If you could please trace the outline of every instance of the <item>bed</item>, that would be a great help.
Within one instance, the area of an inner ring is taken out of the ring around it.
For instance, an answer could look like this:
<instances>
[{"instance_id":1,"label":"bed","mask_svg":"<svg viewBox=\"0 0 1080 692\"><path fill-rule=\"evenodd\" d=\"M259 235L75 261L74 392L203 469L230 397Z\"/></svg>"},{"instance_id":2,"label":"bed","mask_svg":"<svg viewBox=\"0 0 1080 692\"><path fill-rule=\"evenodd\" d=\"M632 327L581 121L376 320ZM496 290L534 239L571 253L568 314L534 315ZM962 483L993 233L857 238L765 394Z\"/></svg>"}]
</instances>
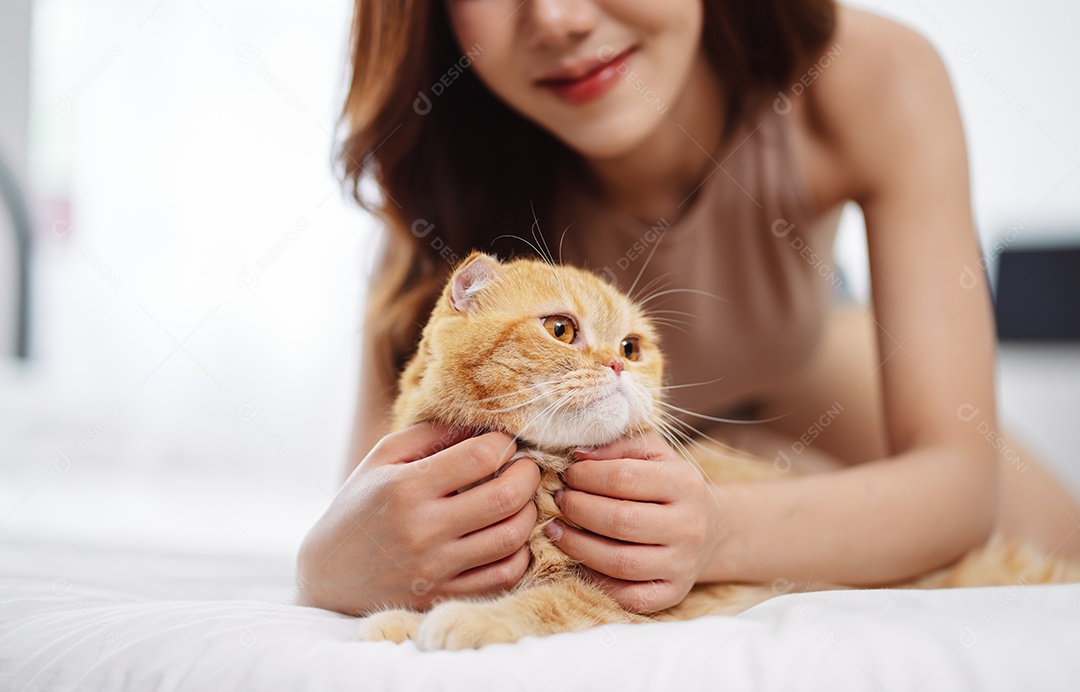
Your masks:
<instances>
[{"instance_id":1,"label":"bed","mask_svg":"<svg viewBox=\"0 0 1080 692\"><path fill-rule=\"evenodd\" d=\"M734 618L711 617L689 622L615 626L463 652L422 653L411 644L353 642L354 620L331 612L289 605L293 590L282 581L264 586L279 590L279 599L158 599L97 583L89 577L9 574L3 578L0 605L0 688L7 690L115 689L120 690L351 690L374 689L408 690L735 689L784 690L805 689L960 690L1075 689L1080 676L1080 585L1002 587L948 591L867 590L780 596Z\"/></svg>"},{"instance_id":2,"label":"bed","mask_svg":"<svg viewBox=\"0 0 1080 692\"><path fill-rule=\"evenodd\" d=\"M151 464L146 457L174 457L192 453L149 446L119 422L104 429L69 467L57 453L57 440L70 439L101 411L83 412L77 402L66 404L56 388L24 369L0 369L0 690L365 690L567 690L582 689L1073 690L1080 688L1080 585L1015 586L944 591L860 590L780 596L733 618L713 617L682 623L615 626L463 652L420 653L412 644L354 642L355 620L339 614L295 605L293 562L297 543L328 501L325 489L299 487L288 475L262 477L253 492L250 477L218 469L212 458L195 463ZM1080 352L1073 348L1051 352L1023 349L1004 352L1002 391L1015 406L1048 401L1046 414L1024 426L1056 449L1075 448L1075 431L1052 417L1080 409ZM1058 434L1040 435L1039 423L1048 422ZM261 533L249 530L258 517Z\"/></svg>"}]
</instances>

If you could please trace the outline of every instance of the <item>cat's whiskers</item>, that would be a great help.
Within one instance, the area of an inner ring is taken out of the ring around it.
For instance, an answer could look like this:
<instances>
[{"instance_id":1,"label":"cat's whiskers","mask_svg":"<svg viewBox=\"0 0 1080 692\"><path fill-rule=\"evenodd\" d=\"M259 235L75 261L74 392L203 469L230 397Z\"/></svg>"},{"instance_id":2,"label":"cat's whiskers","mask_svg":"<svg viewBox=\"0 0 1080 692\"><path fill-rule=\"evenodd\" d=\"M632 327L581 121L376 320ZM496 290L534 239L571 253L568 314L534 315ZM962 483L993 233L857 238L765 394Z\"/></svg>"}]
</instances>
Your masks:
<instances>
[{"instance_id":1,"label":"cat's whiskers","mask_svg":"<svg viewBox=\"0 0 1080 692\"><path fill-rule=\"evenodd\" d=\"M542 247L544 251L541 254L542 259L554 268L556 264L540 228L539 220L535 210L535 206L530 199L530 207L533 217L533 222L531 229L534 241L537 245Z\"/></svg>"},{"instance_id":2,"label":"cat's whiskers","mask_svg":"<svg viewBox=\"0 0 1080 692\"><path fill-rule=\"evenodd\" d=\"M685 334L691 334L683 326L689 327L695 329L700 329L700 324L696 321L679 320L672 317L662 317L662 315L679 315L691 318L698 318L699 316L691 312L668 309L649 309L639 304L639 308L644 316L655 324L664 324ZM672 282L668 282L655 290L659 291L664 287L668 286Z\"/></svg>"},{"instance_id":3,"label":"cat's whiskers","mask_svg":"<svg viewBox=\"0 0 1080 692\"><path fill-rule=\"evenodd\" d=\"M658 420L689 443L696 444L704 451L723 459L744 462L746 461L745 456L741 451L734 447L718 440L671 414L658 409L656 413L664 418ZM720 447L731 452L734 456L728 456L715 449L711 449L698 442L698 438L707 440Z\"/></svg>"},{"instance_id":4,"label":"cat's whiskers","mask_svg":"<svg viewBox=\"0 0 1080 692\"><path fill-rule=\"evenodd\" d=\"M659 292L669 288L676 282L673 280L666 280L661 282L658 280L653 280L641 289L640 295L632 298L632 299L639 309L646 310L642 305L643 300ZM666 277L658 277L658 279L665 279Z\"/></svg>"},{"instance_id":5,"label":"cat's whiskers","mask_svg":"<svg viewBox=\"0 0 1080 692\"><path fill-rule=\"evenodd\" d=\"M702 414L686 409L679 407L664 401L657 401L657 404L687 415L706 420L722 423L744 425L763 424L786 418L790 413L783 414L769 418L753 420L739 420L715 417Z\"/></svg>"},{"instance_id":6,"label":"cat's whiskers","mask_svg":"<svg viewBox=\"0 0 1080 692\"><path fill-rule=\"evenodd\" d=\"M671 446L684 450L689 456L689 450L681 440L693 445L704 453L728 463L745 464L752 464L757 463L747 457L746 453L705 433L679 418L657 407L656 412L661 418L654 419L654 423L660 428L668 430L670 434L679 443ZM716 494L720 491L696 461L688 456L693 462L714 500L720 502ZM701 443L700 439L708 440L720 449L709 447ZM727 450L730 454L724 454L721 450Z\"/></svg>"},{"instance_id":7,"label":"cat's whiskers","mask_svg":"<svg viewBox=\"0 0 1080 692\"><path fill-rule=\"evenodd\" d=\"M647 387L653 391L664 391L672 389L677 389L715 384L725 378L722 376L712 380L692 383L673 385L664 385L651 387Z\"/></svg>"},{"instance_id":8,"label":"cat's whiskers","mask_svg":"<svg viewBox=\"0 0 1080 692\"><path fill-rule=\"evenodd\" d=\"M563 393L556 401L554 406L549 408L546 420L544 425L550 425L556 416L564 406L570 402L570 397Z\"/></svg>"},{"instance_id":9,"label":"cat's whiskers","mask_svg":"<svg viewBox=\"0 0 1080 692\"><path fill-rule=\"evenodd\" d=\"M504 239L511 239L520 241L530 248L535 253L546 263L548 263L548 261L542 250L529 240L519 235L513 234L502 234L492 239L492 243Z\"/></svg>"},{"instance_id":10,"label":"cat's whiskers","mask_svg":"<svg viewBox=\"0 0 1080 692\"><path fill-rule=\"evenodd\" d=\"M569 401L569 397L563 394L556 397L554 401L535 415L532 419L523 426L516 436L519 440L523 438L525 431L537 423L541 416L548 415L548 419L545 424L549 422L563 405ZM531 441L540 446L544 445L544 441Z\"/></svg>"},{"instance_id":11,"label":"cat's whiskers","mask_svg":"<svg viewBox=\"0 0 1080 692\"><path fill-rule=\"evenodd\" d=\"M530 207L533 217L533 223L531 227L531 231L534 242L531 246L539 253L541 258L550 266L553 275L559 286L562 296L568 305L572 305L569 294L564 283L560 272L541 229L539 219L535 211L535 206L530 199ZM560 263L561 261L561 240L560 242Z\"/></svg>"},{"instance_id":12,"label":"cat's whiskers","mask_svg":"<svg viewBox=\"0 0 1080 692\"><path fill-rule=\"evenodd\" d=\"M657 410L661 415L669 419L673 423L693 431L694 437L684 431L676 430L674 426L656 418L654 422L667 429L677 442L677 447L689 454L689 450L678 440L682 439L695 445L704 452L722 460L726 463L749 464L755 464L760 463L748 457L745 453L702 432L670 414ZM704 482L714 502L722 506L719 496L723 491L707 474L696 459L686 456L691 462ZM720 450L710 448L702 444L698 438L704 438L716 445L733 453L732 455L723 454Z\"/></svg>"},{"instance_id":13,"label":"cat's whiskers","mask_svg":"<svg viewBox=\"0 0 1080 692\"><path fill-rule=\"evenodd\" d=\"M632 296L635 288L646 270L660 245L663 238L662 234L661 237L655 242L632 285L627 289L626 294Z\"/></svg>"},{"instance_id":14,"label":"cat's whiskers","mask_svg":"<svg viewBox=\"0 0 1080 692\"><path fill-rule=\"evenodd\" d=\"M665 274L655 277L647 283L639 288L640 292L644 295L648 294L650 290L661 290L671 285L673 281L668 281L661 285L655 285L666 280L671 276L673 272L667 272ZM636 303L636 299L631 295L630 299Z\"/></svg>"},{"instance_id":15,"label":"cat's whiskers","mask_svg":"<svg viewBox=\"0 0 1080 692\"><path fill-rule=\"evenodd\" d=\"M560 237L560 239L558 247L559 251L559 265L563 265L563 242L569 229L575 224L572 221L564 230Z\"/></svg>"},{"instance_id":16,"label":"cat's whiskers","mask_svg":"<svg viewBox=\"0 0 1080 692\"><path fill-rule=\"evenodd\" d=\"M645 310L643 311L646 317L651 318L656 315L669 314L686 316L692 318L699 317L693 313L682 311L666 309L656 309L654 310Z\"/></svg>"},{"instance_id":17,"label":"cat's whiskers","mask_svg":"<svg viewBox=\"0 0 1080 692\"><path fill-rule=\"evenodd\" d=\"M505 413L517 410L523 408L543 399L549 395L548 391L542 393L530 399L511 406L497 409L480 409L486 413Z\"/></svg>"},{"instance_id":18,"label":"cat's whiskers","mask_svg":"<svg viewBox=\"0 0 1080 692\"><path fill-rule=\"evenodd\" d=\"M667 289L651 295L638 301L638 305L642 306L657 298L667 295L678 293L687 293L705 296L726 303L731 303L732 301L728 299L703 290L686 288L682 289Z\"/></svg>"},{"instance_id":19,"label":"cat's whiskers","mask_svg":"<svg viewBox=\"0 0 1080 692\"><path fill-rule=\"evenodd\" d=\"M553 385L558 383L558 380L551 380L553 381L542 382L530 384L520 389L491 396L479 399L473 400L473 403L482 403L496 399L509 397L524 393L532 389Z\"/></svg>"},{"instance_id":20,"label":"cat's whiskers","mask_svg":"<svg viewBox=\"0 0 1080 692\"><path fill-rule=\"evenodd\" d=\"M676 321L663 318L652 318L652 322L655 324L664 325L688 335L692 334L682 325L692 326L696 326L689 323L681 321Z\"/></svg>"}]
</instances>

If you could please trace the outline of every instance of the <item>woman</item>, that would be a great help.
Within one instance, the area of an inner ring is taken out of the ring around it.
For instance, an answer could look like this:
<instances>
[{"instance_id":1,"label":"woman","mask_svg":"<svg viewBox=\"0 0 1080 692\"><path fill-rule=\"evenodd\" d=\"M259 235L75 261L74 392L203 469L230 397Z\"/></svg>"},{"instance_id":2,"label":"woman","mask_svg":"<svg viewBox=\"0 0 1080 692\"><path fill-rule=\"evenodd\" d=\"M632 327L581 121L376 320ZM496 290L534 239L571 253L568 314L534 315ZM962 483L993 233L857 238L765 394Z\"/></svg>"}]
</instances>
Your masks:
<instances>
[{"instance_id":1,"label":"woman","mask_svg":"<svg viewBox=\"0 0 1080 692\"><path fill-rule=\"evenodd\" d=\"M956 103L942 62L925 40L895 23L824 0L676 0L519 0L382 2L357 0L352 79L344 116L348 131L341 161L358 200L381 215L389 228L382 266L373 283L362 364L362 384L348 479L301 549L299 568L304 602L354 614L388 603L425 609L440 597L496 593L513 585L526 570L538 470L524 458L490 481L457 496L451 491L490 476L514 454L513 440L495 432L462 441L426 425L385 436L394 380L455 257L538 223L563 260L594 267L619 284L668 299L664 343L670 375L676 404L699 415L769 421L720 431L745 449L810 472L776 484L731 484L710 490L657 435L594 449L568 471L559 507L582 530L555 523L549 533L626 607L646 613L674 605L698 581L822 580L850 584L887 584L946 564L987 539L994 527L1047 549L1080 554L1077 506L1056 480L1011 440L995 445L994 337L988 289L958 279L980 260L970 207L965 145ZM849 199L860 204L866 220L873 293L872 308L833 298L837 281L830 257L839 209ZM378 186L373 199L361 194L361 179Z\"/></svg>"}]
</instances>

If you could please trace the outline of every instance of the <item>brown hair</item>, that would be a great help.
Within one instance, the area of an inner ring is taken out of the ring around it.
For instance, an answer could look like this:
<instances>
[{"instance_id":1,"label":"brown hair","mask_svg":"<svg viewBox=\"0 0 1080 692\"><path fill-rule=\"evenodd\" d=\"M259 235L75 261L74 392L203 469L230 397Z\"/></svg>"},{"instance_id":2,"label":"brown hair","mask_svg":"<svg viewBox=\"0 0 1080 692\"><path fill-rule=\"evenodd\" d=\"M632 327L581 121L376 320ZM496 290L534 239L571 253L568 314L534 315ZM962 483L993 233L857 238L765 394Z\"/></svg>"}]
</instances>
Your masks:
<instances>
[{"instance_id":1,"label":"brown hair","mask_svg":"<svg viewBox=\"0 0 1080 692\"><path fill-rule=\"evenodd\" d=\"M387 229L381 263L369 292L367 329L371 329L381 366L391 373L400 371L414 348L422 325L454 261L476 248L490 250L494 239L503 234L526 235L536 213L541 229L554 196L553 181L579 171L580 158L551 134L517 114L492 95L468 66L469 47L458 47L441 0L356 0L351 36L352 82L340 117L347 136L337 154L340 176L355 200L382 220ZM833 32L836 18L834 0L704 0L703 46L725 89L727 135L742 117L748 93L755 88L783 89L801 60L816 54ZM378 187L373 198L365 188Z\"/></svg>"}]
</instances>

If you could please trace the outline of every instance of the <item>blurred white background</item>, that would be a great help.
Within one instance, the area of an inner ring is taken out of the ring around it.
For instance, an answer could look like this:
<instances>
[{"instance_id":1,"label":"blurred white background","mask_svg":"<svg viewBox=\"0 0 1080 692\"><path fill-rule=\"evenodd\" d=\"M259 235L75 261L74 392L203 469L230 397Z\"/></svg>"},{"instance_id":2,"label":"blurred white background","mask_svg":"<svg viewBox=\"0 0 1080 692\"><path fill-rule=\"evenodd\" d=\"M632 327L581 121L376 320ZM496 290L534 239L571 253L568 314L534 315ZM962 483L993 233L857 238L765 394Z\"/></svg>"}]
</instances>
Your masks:
<instances>
[{"instance_id":1,"label":"blurred white background","mask_svg":"<svg viewBox=\"0 0 1080 692\"><path fill-rule=\"evenodd\" d=\"M350 3L245 2L40 0L32 3L27 131L3 133L2 147L19 168L37 220L32 364L5 379L0 436L20 443L0 446L2 472L19 476L0 485L0 518L22 504L2 526L13 539L40 534L121 546L262 551L294 546L333 494L340 479L357 379L358 325L373 223L344 199L331 173L331 137L344 85ZM15 13L6 1L0 13Z\"/></svg>"},{"instance_id":2,"label":"blurred white background","mask_svg":"<svg viewBox=\"0 0 1080 692\"><path fill-rule=\"evenodd\" d=\"M11 559L41 567L42 556L24 545L36 540L205 552L273 554L285 561L338 486L355 397L359 315L376 227L343 196L331 172L332 131L344 92L350 1L218 0L5 0L0 9L0 150L29 196L36 223L33 361L27 368L3 360L0 401L0 539L15 547ZM985 249L1016 228L1014 243L1080 240L1080 129L1080 53L1075 49L1080 7L1068 0L1038 0L1026 3L894 0L877 3L855 2L917 27L938 47L953 77L968 131L976 217ZM1080 470L1072 450L1080 443L1067 412L1079 410L1077 360L1066 353L1047 375L1045 357L1017 354L1002 378L1003 407L1057 463ZM866 293L865 247L858 211L847 212L837 252L858 294ZM0 281L8 281L12 249L0 225ZM0 336L9 339L10 319L0 321Z\"/></svg>"}]
</instances>

